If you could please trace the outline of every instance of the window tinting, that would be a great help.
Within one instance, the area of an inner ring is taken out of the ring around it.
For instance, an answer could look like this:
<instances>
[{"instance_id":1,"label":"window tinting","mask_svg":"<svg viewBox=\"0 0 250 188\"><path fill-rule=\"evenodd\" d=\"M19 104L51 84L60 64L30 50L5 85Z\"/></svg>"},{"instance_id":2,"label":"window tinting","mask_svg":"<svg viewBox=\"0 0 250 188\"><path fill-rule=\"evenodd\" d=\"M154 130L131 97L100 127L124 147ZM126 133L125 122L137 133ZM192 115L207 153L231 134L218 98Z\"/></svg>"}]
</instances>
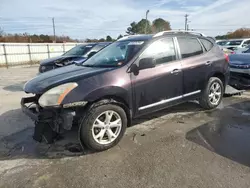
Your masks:
<instances>
[{"instance_id":1,"label":"window tinting","mask_svg":"<svg viewBox=\"0 0 250 188\"><path fill-rule=\"evenodd\" d=\"M250 44L250 40L246 41L245 40L244 44Z\"/></svg>"},{"instance_id":2,"label":"window tinting","mask_svg":"<svg viewBox=\"0 0 250 188\"><path fill-rule=\"evenodd\" d=\"M161 64L169 62L176 60L176 55L174 47L173 39L171 38L166 38L164 39L158 40L152 43L143 53L141 57L141 59L144 58L154 58L156 62L156 64Z\"/></svg>"},{"instance_id":3,"label":"window tinting","mask_svg":"<svg viewBox=\"0 0 250 188\"><path fill-rule=\"evenodd\" d=\"M107 45L100 44L98 44L92 48L92 51L98 51L105 47Z\"/></svg>"},{"instance_id":4,"label":"window tinting","mask_svg":"<svg viewBox=\"0 0 250 188\"><path fill-rule=\"evenodd\" d=\"M209 41L205 39L200 39L200 40L204 46L206 50L207 51L211 50L213 46L213 44Z\"/></svg>"},{"instance_id":5,"label":"window tinting","mask_svg":"<svg viewBox=\"0 0 250 188\"><path fill-rule=\"evenodd\" d=\"M203 53L203 50L199 42L196 38L178 38L179 46L180 46L180 50L182 57L182 58L186 58L198 55Z\"/></svg>"},{"instance_id":6,"label":"window tinting","mask_svg":"<svg viewBox=\"0 0 250 188\"><path fill-rule=\"evenodd\" d=\"M230 40L232 41L227 41L229 42L225 45L233 46L234 45L241 45L241 44L243 40Z\"/></svg>"}]
</instances>

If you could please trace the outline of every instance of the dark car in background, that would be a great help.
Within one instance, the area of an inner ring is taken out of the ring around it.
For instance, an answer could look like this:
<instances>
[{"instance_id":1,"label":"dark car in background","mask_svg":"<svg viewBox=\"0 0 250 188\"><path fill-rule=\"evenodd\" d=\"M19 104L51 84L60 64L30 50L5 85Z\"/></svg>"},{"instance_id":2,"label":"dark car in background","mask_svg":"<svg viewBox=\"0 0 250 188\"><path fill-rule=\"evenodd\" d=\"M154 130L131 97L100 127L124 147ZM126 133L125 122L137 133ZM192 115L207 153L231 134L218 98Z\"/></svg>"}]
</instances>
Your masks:
<instances>
[{"instance_id":1,"label":"dark car in background","mask_svg":"<svg viewBox=\"0 0 250 188\"><path fill-rule=\"evenodd\" d=\"M112 43L108 42L103 42L101 43L96 43L80 44L74 47L70 50L62 55L57 57L46 59L40 62L39 73L43 73L50 70L61 67L66 66L72 64L76 62L78 63L82 63L92 56L93 55L108 45Z\"/></svg>"},{"instance_id":2,"label":"dark car in background","mask_svg":"<svg viewBox=\"0 0 250 188\"><path fill-rule=\"evenodd\" d=\"M240 54L234 54L229 56L230 64L229 62L230 68L230 79L229 84L234 87L238 89L249 89L250 87L250 53L242 53Z\"/></svg>"},{"instance_id":3,"label":"dark car in background","mask_svg":"<svg viewBox=\"0 0 250 188\"><path fill-rule=\"evenodd\" d=\"M229 65L227 57L214 41L201 34L190 32L182 31L172 32L165 31L152 35L137 35L127 36L111 44L90 58L82 64L65 66L59 69L41 74L26 83L24 87L24 92L34 94L30 97L22 98L21 102L22 110L36 122L35 125L34 139L40 142L44 140L49 143L55 141L59 134L67 130L71 130L73 122L79 124L79 140L82 146L97 151L105 150L117 144L123 136L127 127L131 125L132 119L175 105L191 100L197 99L202 107L206 109L212 109L217 107L221 102L229 77Z\"/></svg>"}]
</instances>

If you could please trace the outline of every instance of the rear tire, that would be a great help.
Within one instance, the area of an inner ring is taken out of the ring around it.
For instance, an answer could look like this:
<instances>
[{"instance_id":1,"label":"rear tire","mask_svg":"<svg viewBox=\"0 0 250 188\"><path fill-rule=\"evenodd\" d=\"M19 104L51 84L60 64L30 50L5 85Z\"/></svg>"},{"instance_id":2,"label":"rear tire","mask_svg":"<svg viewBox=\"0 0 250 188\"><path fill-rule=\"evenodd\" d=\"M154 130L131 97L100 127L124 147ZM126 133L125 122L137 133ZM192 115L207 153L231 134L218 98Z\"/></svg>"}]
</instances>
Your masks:
<instances>
[{"instance_id":1,"label":"rear tire","mask_svg":"<svg viewBox=\"0 0 250 188\"><path fill-rule=\"evenodd\" d=\"M125 112L119 105L109 104L105 103L107 104L92 107L87 112L80 125L79 134L79 138L82 145L85 146L91 150L96 151L101 151L106 150L116 145L120 141L124 134L127 126L127 117Z\"/></svg>"},{"instance_id":2,"label":"rear tire","mask_svg":"<svg viewBox=\"0 0 250 188\"><path fill-rule=\"evenodd\" d=\"M202 91L200 100L199 101L200 105L205 109L213 109L217 107L220 103L223 97L224 91L224 85L220 79L216 77L211 77L208 82L204 90Z\"/></svg>"}]
</instances>

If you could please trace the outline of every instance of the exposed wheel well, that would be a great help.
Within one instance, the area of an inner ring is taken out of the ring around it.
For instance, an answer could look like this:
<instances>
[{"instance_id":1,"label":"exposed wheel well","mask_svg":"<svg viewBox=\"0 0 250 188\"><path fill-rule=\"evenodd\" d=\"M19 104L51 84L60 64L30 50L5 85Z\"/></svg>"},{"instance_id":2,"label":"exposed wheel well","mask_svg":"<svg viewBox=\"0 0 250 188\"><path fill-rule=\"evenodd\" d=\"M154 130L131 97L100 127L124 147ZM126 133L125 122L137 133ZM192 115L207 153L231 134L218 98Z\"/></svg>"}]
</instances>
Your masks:
<instances>
[{"instance_id":1,"label":"exposed wheel well","mask_svg":"<svg viewBox=\"0 0 250 188\"><path fill-rule=\"evenodd\" d=\"M216 77L219 78L223 83L225 87L225 78L224 74L220 73L216 73L212 75L212 77Z\"/></svg>"}]
</instances>

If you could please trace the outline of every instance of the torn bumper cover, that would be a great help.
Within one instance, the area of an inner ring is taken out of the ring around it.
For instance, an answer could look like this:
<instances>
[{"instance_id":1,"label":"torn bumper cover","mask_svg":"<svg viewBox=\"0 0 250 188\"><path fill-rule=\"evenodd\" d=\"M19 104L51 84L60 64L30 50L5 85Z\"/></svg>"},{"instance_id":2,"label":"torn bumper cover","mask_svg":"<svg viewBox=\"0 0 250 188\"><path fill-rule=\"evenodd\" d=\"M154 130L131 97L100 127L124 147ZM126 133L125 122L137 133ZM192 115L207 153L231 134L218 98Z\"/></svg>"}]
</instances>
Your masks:
<instances>
[{"instance_id":1,"label":"torn bumper cover","mask_svg":"<svg viewBox=\"0 0 250 188\"><path fill-rule=\"evenodd\" d=\"M45 142L49 144L54 142L62 131L65 130L69 130L71 129L75 113L73 110L68 109L64 109L61 107L45 108L41 108L38 103L38 98L39 97L35 96L34 97L30 97L24 98L21 99L21 105L22 111L34 121L35 121L35 128L34 132L33 139L39 142L45 141Z\"/></svg>"},{"instance_id":2,"label":"torn bumper cover","mask_svg":"<svg viewBox=\"0 0 250 188\"><path fill-rule=\"evenodd\" d=\"M232 72L231 70L230 74L230 78L229 85L230 85L238 89L249 89L250 87L250 74L237 72Z\"/></svg>"}]
</instances>

